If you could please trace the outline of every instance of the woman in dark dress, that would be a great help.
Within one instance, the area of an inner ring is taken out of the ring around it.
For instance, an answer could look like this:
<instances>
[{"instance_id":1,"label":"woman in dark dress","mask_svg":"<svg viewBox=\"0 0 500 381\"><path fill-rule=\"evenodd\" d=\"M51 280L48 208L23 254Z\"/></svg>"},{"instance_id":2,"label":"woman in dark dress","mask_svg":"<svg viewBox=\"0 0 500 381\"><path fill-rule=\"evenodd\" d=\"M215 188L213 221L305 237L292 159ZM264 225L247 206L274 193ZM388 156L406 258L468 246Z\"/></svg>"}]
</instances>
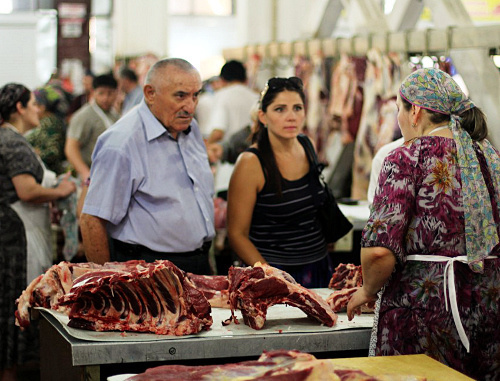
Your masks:
<instances>
[{"instance_id":1,"label":"woman in dark dress","mask_svg":"<svg viewBox=\"0 0 500 381\"><path fill-rule=\"evenodd\" d=\"M36 204L50 201L65 197L75 191L75 184L65 179L55 188L46 188L42 186L43 168L37 156L22 134L39 124L38 108L31 92L24 85L10 83L0 89L0 377L1 381L16 380L16 366L38 359L37 331L34 326L23 331L15 326L15 301L26 287L27 245L24 225L19 215L10 206L19 200Z\"/></svg>"}]
</instances>

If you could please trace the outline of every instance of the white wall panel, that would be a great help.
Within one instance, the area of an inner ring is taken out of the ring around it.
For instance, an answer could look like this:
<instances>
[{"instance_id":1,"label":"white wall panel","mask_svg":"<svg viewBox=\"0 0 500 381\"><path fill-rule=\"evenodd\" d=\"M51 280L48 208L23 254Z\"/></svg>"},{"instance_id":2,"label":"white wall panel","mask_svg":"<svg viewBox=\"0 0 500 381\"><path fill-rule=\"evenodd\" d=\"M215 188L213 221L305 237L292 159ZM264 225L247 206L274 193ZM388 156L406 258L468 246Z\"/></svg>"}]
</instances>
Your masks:
<instances>
[{"instance_id":1,"label":"white wall panel","mask_svg":"<svg viewBox=\"0 0 500 381\"><path fill-rule=\"evenodd\" d=\"M115 0L113 4L114 8L113 20L114 46L114 54L119 57L126 56L135 56L149 53L153 53L161 57L168 55L168 24L169 20L168 11L168 0Z\"/></svg>"},{"instance_id":2,"label":"white wall panel","mask_svg":"<svg viewBox=\"0 0 500 381\"><path fill-rule=\"evenodd\" d=\"M0 87L9 82L19 82L31 88L43 85L49 78L56 65L56 44L57 22L54 14L43 14L32 12L20 12L6 15L0 15L0 45L3 52L0 68Z\"/></svg>"}]
</instances>

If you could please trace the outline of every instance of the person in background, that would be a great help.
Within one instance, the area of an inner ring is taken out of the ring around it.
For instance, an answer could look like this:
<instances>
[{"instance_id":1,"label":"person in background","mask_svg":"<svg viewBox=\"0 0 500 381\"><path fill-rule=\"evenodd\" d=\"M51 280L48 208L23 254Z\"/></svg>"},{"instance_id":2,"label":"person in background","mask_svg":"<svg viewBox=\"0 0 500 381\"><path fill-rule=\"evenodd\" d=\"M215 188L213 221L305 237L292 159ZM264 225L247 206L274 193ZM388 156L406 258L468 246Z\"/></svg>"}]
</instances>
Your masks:
<instances>
[{"instance_id":1,"label":"person in background","mask_svg":"<svg viewBox=\"0 0 500 381\"><path fill-rule=\"evenodd\" d=\"M247 79L246 70L242 63L233 59L222 66L220 75L223 85L215 94L213 109L208 125L207 131L209 134L208 143L213 143L221 141L227 141L233 134L251 123L250 113L253 106L258 100L258 94L249 88L246 84Z\"/></svg>"},{"instance_id":2,"label":"person in background","mask_svg":"<svg viewBox=\"0 0 500 381\"><path fill-rule=\"evenodd\" d=\"M252 137L252 146L239 156L230 180L228 195L228 236L231 247L246 264L253 265L257 262L268 263L289 273L297 282L306 287L327 287L333 271L328 253L326 244L317 215L317 209L324 201L326 195L318 180L316 171L305 147L307 137L299 135L304 126L306 116L304 103L305 97L301 80L296 77L289 78L270 78L262 93L258 115L258 125Z\"/></svg>"},{"instance_id":3,"label":"person in background","mask_svg":"<svg viewBox=\"0 0 500 381\"><path fill-rule=\"evenodd\" d=\"M391 152L384 162L370 217L362 235L361 263L363 270L363 285L350 299L347 312L350 321L364 303L378 299L369 355L425 354L475 379L482 380L500 380L500 291L500 243L500 154L487 140L488 131L485 117L448 74L438 69L418 69L403 81L397 98L399 126L406 142Z\"/></svg>"},{"instance_id":4,"label":"person in background","mask_svg":"<svg viewBox=\"0 0 500 381\"><path fill-rule=\"evenodd\" d=\"M98 137L115 122L118 120L119 116L112 108L114 102L117 94L117 82L113 76L109 74L94 77L93 84L93 99L77 111L73 116L68 127L65 146L65 153L69 162L78 174L82 182L86 181L90 174L91 156Z\"/></svg>"},{"instance_id":5,"label":"person in background","mask_svg":"<svg viewBox=\"0 0 500 381\"><path fill-rule=\"evenodd\" d=\"M198 104L195 113L195 117L197 121L201 131L204 138L208 138L209 133L208 130L208 125L214 106L215 94L222 85L222 81L219 76L213 76L203 82L202 92L199 97Z\"/></svg>"},{"instance_id":6,"label":"person in background","mask_svg":"<svg viewBox=\"0 0 500 381\"><path fill-rule=\"evenodd\" d=\"M45 174L43 163L23 136L25 132L39 125L39 110L32 92L21 84L10 83L0 88L0 328L0 380L16 380L16 369L18 365L37 360L38 350L37 331L30 328L24 331L15 326L15 302L31 280L44 271L41 267L37 270L32 266L46 260L34 257L34 253L29 247L41 250L36 244L36 239L41 236L44 241L51 240L50 225L50 218L44 205L48 202L66 197L76 190L74 183L65 179L55 188L44 186ZM46 259L47 266L52 265L52 257Z\"/></svg>"},{"instance_id":7,"label":"person in background","mask_svg":"<svg viewBox=\"0 0 500 381\"><path fill-rule=\"evenodd\" d=\"M369 185L367 193L367 199L370 204L372 204L375 193L378 183L379 176L384 160L389 153L396 148L402 146L404 142L404 136L394 141L386 144L381 147L380 148L375 155L372 160L370 178Z\"/></svg>"},{"instance_id":8,"label":"person in background","mask_svg":"<svg viewBox=\"0 0 500 381\"><path fill-rule=\"evenodd\" d=\"M25 137L34 148L48 169L59 175L65 173L65 164L66 158L64 153L64 149L66 136L66 127L64 123L64 119L68 109L68 104L64 96L55 88L50 85L48 85L35 89L33 92L40 111L40 125L32 130L28 131Z\"/></svg>"},{"instance_id":9,"label":"person in background","mask_svg":"<svg viewBox=\"0 0 500 381\"><path fill-rule=\"evenodd\" d=\"M222 143L215 143L207 144L207 152L211 163L222 162L233 164L235 164L238 156L248 148L251 144L252 131L255 131L258 125L258 111L261 104L257 101L252 108L251 115L252 124L244 127L235 133L226 141Z\"/></svg>"},{"instance_id":10,"label":"person in background","mask_svg":"<svg viewBox=\"0 0 500 381\"><path fill-rule=\"evenodd\" d=\"M123 101L121 105L121 116L125 115L131 108L140 103L143 97L143 91L141 87L138 82L138 78L136 74L132 69L128 68L123 68L120 72L118 81L119 85L119 89L125 94Z\"/></svg>"},{"instance_id":11,"label":"person in background","mask_svg":"<svg viewBox=\"0 0 500 381\"><path fill-rule=\"evenodd\" d=\"M84 74L82 79L83 93L80 94L74 97L70 104L67 114L67 121L69 121L72 115L84 105L91 101L92 97L93 89L93 81L95 76L91 70L87 69Z\"/></svg>"},{"instance_id":12,"label":"person in background","mask_svg":"<svg viewBox=\"0 0 500 381\"><path fill-rule=\"evenodd\" d=\"M145 80L143 101L124 116L111 128L100 136L94 151L90 185L84 203L81 218L81 228L86 256L89 261L101 264L110 260L123 261L134 259L142 259L151 262L157 259L168 259L183 270L199 274L211 274L208 253L214 234L214 184L204 143L199 129L193 117L202 85L198 71L187 60L172 58L159 61L151 67ZM114 247L110 254L109 243Z\"/></svg>"}]
</instances>

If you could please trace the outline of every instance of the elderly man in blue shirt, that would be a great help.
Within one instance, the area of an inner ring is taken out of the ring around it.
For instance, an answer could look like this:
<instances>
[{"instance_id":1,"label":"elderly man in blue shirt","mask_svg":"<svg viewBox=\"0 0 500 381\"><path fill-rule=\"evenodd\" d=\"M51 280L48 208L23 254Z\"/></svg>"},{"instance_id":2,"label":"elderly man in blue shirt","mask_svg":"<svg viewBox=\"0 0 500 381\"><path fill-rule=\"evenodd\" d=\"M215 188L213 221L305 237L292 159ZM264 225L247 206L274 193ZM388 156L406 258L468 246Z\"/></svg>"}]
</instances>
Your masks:
<instances>
[{"instance_id":1,"label":"elderly man in blue shirt","mask_svg":"<svg viewBox=\"0 0 500 381\"><path fill-rule=\"evenodd\" d=\"M198 126L193 117L202 85L199 73L188 61L172 58L159 61L150 70L145 80L143 101L99 137L92 156L91 179L81 216L81 229L86 256L89 261L101 264L108 261L124 261L134 259L142 259L149 262L159 259L168 259L185 271L201 274L211 274L207 251L215 234L213 197L214 185L205 146Z\"/></svg>"}]
</instances>

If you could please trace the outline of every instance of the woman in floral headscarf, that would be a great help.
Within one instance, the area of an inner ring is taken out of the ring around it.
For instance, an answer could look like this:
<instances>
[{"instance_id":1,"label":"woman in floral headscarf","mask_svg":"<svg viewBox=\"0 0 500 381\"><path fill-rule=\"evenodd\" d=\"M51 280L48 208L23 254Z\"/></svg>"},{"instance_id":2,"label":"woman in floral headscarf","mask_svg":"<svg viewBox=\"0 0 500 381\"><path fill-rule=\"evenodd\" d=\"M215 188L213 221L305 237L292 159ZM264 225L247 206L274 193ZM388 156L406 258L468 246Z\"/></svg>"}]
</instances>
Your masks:
<instances>
[{"instance_id":1,"label":"woman in floral headscarf","mask_svg":"<svg viewBox=\"0 0 500 381\"><path fill-rule=\"evenodd\" d=\"M33 146L48 169L59 175L65 172L65 162L66 158L64 152L66 129L64 121L68 108L68 103L60 90L50 85L46 85L33 91L36 100L40 109L40 125L28 132L25 136L29 143Z\"/></svg>"},{"instance_id":2,"label":"woman in floral headscarf","mask_svg":"<svg viewBox=\"0 0 500 381\"><path fill-rule=\"evenodd\" d=\"M359 312L361 305L378 297L369 355L391 355L424 353L478 380L500 380L500 265L499 254L500 198L500 155L487 139L487 127L484 115L461 90L452 77L437 69L420 69L408 76L401 85L397 100L399 126L406 141L403 146L392 151L384 162L370 218L363 232L361 257L364 284L352 297L348 306L349 319Z\"/></svg>"}]
</instances>

